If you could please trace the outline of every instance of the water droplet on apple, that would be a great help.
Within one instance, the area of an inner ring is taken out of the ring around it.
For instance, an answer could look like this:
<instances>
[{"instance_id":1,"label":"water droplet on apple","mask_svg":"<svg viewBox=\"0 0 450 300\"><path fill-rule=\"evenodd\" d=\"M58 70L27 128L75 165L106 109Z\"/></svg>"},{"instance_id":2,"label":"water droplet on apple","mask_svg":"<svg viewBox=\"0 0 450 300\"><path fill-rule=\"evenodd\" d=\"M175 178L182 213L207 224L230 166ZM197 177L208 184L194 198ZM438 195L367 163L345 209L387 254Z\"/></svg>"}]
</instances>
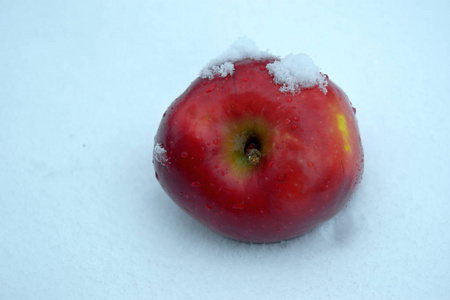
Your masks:
<instances>
[{"instance_id":1,"label":"water droplet on apple","mask_svg":"<svg viewBox=\"0 0 450 300\"><path fill-rule=\"evenodd\" d=\"M217 145L218 143L218 139L214 139L213 142L213 144Z\"/></svg>"},{"instance_id":2,"label":"water droplet on apple","mask_svg":"<svg viewBox=\"0 0 450 300\"><path fill-rule=\"evenodd\" d=\"M233 189L226 186L223 188L228 191L235 192L237 191Z\"/></svg>"},{"instance_id":3,"label":"water droplet on apple","mask_svg":"<svg viewBox=\"0 0 450 300\"><path fill-rule=\"evenodd\" d=\"M261 66L259 69L262 71L263 71L267 68L265 66Z\"/></svg>"},{"instance_id":4,"label":"water droplet on apple","mask_svg":"<svg viewBox=\"0 0 450 300\"><path fill-rule=\"evenodd\" d=\"M155 171L155 176L158 181L159 181L159 177L157 173Z\"/></svg>"},{"instance_id":5,"label":"water droplet on apple","mask_svg":"<svg viewBox=\"0 0 450 300\"><path fill-rule=\"evenodd\" d=\"M293 124L291 127L292 130L294 130L298 128L298 125L297 124Z\"/></svg>"},{"instance_id":6,"label":"water droplet on apple","mask_svg":"<svg viewBox=\"0 0 450 300\"><path fill-rule=\"evenodd\" d=\"M315 164L311 161L307 161L309 162L307 163L308 167L313 167L314 165Z\"/></svg>"},{"instance_id":7,"label":"water droplet on apple","mask_svg":"<svg viewBox=\"0 0 450 300\"><path fill-rule=\"evenodd\" d=\"M285 119L285 121L284 121L286 125L288 125L292 122L291 121L290 119Z\"/></svg>"},{"instance_id":8,"label":"water droplet on apple","mask_svg":"<svg viewBox=\"0 0 450 300\"><path fill-rule=\"evenodd\" d=\"M292 98L288 96L287 98L286 96L286 100L288 103L292 102Z\"/></svg>"},{"instance_id":9,"label":"water droplet on apple","mask_svg":"<svg viewBox=\"0 0 450 300\"><path fill-rule=\"evenodd\" d=\"M286 176L284 173L282 173L278 175L277 179L280 181L284 181Z\"/></svg>"},{"instance_id":10,"label":"water droplet on apple","mask_svg":"<svg viewBox=\"0 0 450 300\"><path fill-rule=\"evenodd\" d=\"M234 209L239 209L241 210L246 208L248 206L244 203L238 203L236 204L235 204L231 207Z\"/></svg>"},{"instance_id":11,"label":"water droplet on apple","mask_svg":"<svg viewBox=\"0 0 450 300\"><path fill-rule=\"evenodd\" d=\"M268 166L269 166L270 169L273 165L274 163L274 161L270 161Z\"/></svg>"},{"instance_id":12,"label":"water droplet on apple","mask_svg":"<svg viewBox=\"0 0 450 300\"><path fill-rule=\"evenodd\" d=\"M246 82L248 81L248 78L243 78L243 81Z\"/></svg>"},{"instance_id":13,"label":"water droplet on apple","mask_svg":"<svg viewBox=\"0 0 450 300\"><path fill-rule=\"evenodd\" d=\"M299 120L299 118L295 116L294 118L293 116L293 120L296 122L300 121Z\"/></svg>"},{"instance_id":14,"label":"water droplet on apple","mask_svg":"<svg viewBox=\"0 0 450 300\"><path fill-rule=\"evenodd\" d=\"M356 108L354 107L352 107L353 113L356 114Z\"/></svg>"},{"instance_id":15,"label":"water droplet on apple","mask_svg":"<svg viewBox=\"0 0 450 300\"><path fill-rule=\"evenodd\" d=\"M208 210L211 210L213 208L208 204L205 205Z\"/></svg>"},{"instance_id":16,"label":"water droplet on apple","mask_svg":"<svg viewBox=\"0 0 450 300\"><path fill-rule=\"evenodd\" d=\"M201 183L197 181L193 182L192 181L191 186L197 188L201 186Z\"/></svg>"},{"instance_id":17,"label":"water droplet on apple","mask_svg":"<svg viewBox=\"0 0 450 300\"><path fill-rule=\"evenodd\" d=\"M182 158L187 158L189 156L188 152L182 152L181 155Z\"/></svg>"},{"instance_id":18,"label":"water droplet on apple","mask_svg":"<svg viewBox=\"0 0 450 300\"><path fill-rule=\"evenodd\" d=\"M209 93L213 91L216 87L216 85L217 84L213 83L207 87L205 91L205 93Z\"/></svg>"}]
</instances>

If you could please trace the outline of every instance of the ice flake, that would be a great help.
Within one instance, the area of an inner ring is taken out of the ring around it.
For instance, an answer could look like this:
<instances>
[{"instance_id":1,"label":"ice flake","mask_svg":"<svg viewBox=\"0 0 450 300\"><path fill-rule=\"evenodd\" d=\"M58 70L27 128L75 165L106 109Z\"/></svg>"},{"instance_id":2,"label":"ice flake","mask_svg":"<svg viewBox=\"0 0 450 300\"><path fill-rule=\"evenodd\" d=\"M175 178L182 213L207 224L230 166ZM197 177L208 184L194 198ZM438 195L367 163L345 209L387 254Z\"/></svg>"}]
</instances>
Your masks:
<instances>
[{"instance_id":1,"label":"ice flake","mask_svg":"<svg viewBox=\"0 0 450 300\"><path fill-rule=\"evenodd\" d=\"M163 166L167 166L168 162L167 151L160 143L157 143L154 148L155 159Z\"/></svg>"},{"instance_id":2,"label":"ice flake","mask_svg":"<svg viewBox=\"0 0 450 300\"><path fill-rule=\"evenodd\" d=\"M291 54L282 59L266 65L269 72L274 78L274 82L281 85L280 91L285 93L290 92L293 94L299 93L302 88L309 88L318 85L325 95L327 91L326 87L328 84L326 77L320 71L311 58L305 54L292 55Z\"/></svg>"},{"instance_id":3,"label":"ice flake","mask_svg":"<svg viewBox=\"0 0 450 300\"><path fill-rule=\"evenodd\" d=\"M268 52L259 50L255 43L248 38L242 37L232 44L226 51L216 58L211 61L204 67L200 73L200 77L203 78L213 79L217 75L221 77L225 77L234 74L234 62L246 59L262 60L267 59L271 59L278 58Z\"/></svg>"}]
</instances>

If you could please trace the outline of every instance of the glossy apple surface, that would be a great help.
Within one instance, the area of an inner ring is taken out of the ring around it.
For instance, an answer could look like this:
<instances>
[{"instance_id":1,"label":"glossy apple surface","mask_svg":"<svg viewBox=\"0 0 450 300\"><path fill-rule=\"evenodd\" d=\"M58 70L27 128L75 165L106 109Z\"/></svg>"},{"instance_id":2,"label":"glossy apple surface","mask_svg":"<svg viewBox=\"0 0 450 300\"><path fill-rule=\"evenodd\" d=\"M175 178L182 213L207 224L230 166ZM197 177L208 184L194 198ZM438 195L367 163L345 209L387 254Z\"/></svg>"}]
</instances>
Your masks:
<instances>
[{"instance_id":1,"label":"glossy apple surface","mask_svg":"<svg viewBox=\"0 0 450 300\"><path fill-rule=\"evenodd\" d=\"M178 98L172 103L164 115L155 138L154 165L157 179L168 195L187 213L211 229L227 237L245 242L264 243L286 240L306 233L337 214L349 200L360 180L363 168L363 152L354 110L346 94L329 79L326 94L317 86L303 90L295 95L281 92L266 68L268 61L243 60L235 63L235 74L224 78L216 76L213 80L199 78Z\"/></svg>"}]
</instances>

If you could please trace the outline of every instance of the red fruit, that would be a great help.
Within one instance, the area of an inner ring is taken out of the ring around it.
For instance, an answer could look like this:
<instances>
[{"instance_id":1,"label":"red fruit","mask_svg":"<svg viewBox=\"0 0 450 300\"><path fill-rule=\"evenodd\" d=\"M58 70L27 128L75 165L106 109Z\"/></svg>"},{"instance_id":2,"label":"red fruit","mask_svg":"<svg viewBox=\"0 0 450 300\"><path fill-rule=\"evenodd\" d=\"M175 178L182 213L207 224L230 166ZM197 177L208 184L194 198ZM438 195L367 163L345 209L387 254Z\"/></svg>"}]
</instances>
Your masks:
<instances>
[{"instance_id":1,"label":"red fruit","mask_svg":"<svg viewBox=\"0 0 450 300\"><path fill-rule=\"evenodd\" d=\"M246 242L263 243L285 240L304 234L337 214L349 200L361 178L363 162L363 152L356 119L351 105L346 95L339 87L329 80L326 93L318 86L302 89L300 93L282 93L265 66L274 60L256 61L247 59L234 63L234 75L225 77L201 78L196 79L185 92L171 104L162 120L155 139L154 164L157 178L165 191L181 208L204 225L230 238Z\"/></svg>"}]
</instances>

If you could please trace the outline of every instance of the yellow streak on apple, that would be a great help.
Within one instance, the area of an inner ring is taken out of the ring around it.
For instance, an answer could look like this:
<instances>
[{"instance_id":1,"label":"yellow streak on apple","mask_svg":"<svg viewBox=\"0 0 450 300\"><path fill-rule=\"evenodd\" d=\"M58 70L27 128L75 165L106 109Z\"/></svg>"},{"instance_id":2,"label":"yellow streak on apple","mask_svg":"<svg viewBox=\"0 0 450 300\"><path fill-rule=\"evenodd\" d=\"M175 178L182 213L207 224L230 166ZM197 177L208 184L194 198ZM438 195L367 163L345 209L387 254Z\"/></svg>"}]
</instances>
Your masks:
<instances>
[{"instance_id":1,"label":"yellow streak on apple","mask_svg":"<svg viewBox=\"0 0 450 300\"><path fill-rule=\"evenodd\" d=\"M345 152L350 152L351 149L349 141L349 132L346 119L343 114L338 114L337 117L338 123L338 127L342 134L342 135L344 142L344 148Z\"/></svg>"}]
</instances>

